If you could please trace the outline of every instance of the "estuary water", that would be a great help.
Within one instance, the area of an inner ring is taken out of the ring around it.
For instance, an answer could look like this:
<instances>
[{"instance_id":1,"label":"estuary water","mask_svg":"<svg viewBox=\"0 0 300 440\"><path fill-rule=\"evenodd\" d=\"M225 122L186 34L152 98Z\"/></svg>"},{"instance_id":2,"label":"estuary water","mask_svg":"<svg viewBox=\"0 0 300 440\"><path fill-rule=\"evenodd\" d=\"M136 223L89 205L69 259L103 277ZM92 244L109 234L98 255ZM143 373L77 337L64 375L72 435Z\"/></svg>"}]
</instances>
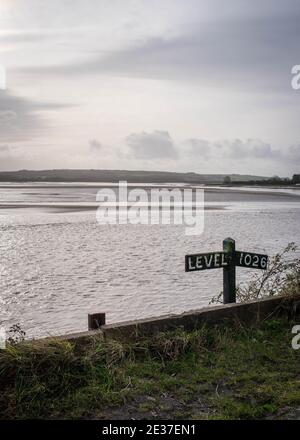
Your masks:
<instances>
[{"instance_id":1,"label":"estuary water","mask_svg":"<svg viewBox=\"0 0 300 440\"><path fill-rule=\"evenodd\" d=\"M188 273L184 272L184 254L222 250L222 239L229 236L236 240L237 249L252 252L266 253L271 256L280 251L290 242L300 243L300 188L291 189L256 187L205 187L205 221L204 232L198 236L185 235L185 227L180 225L99 225L96 220L96 193L101 188L115 186L109 183L89 184L79 182L70 184L62 183L26 183L22 184L0 183L0 326L7 328L18 322L29 337L36 337L62 334L87 330L87 313L105 312L108 323L181 312L208 306L211 299L222 290L222 270ZM254 274L252 269L237 268L237 279L244 282ZM141 185L147 189L156 185ZM164 187L171 188L175 186L170 183Z\"/></svg>"}]
</instances>

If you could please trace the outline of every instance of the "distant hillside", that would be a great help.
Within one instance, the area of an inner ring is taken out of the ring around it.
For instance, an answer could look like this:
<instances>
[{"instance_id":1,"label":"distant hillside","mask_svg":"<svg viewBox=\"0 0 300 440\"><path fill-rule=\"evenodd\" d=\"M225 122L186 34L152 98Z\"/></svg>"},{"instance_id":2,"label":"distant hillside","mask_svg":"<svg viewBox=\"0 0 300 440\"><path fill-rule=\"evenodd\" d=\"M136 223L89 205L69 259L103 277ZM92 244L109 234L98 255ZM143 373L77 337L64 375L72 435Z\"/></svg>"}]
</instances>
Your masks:
<instances>
[{"instance_id":1,"label":"distant hillside","mask_svg":"<svg viewBox=\"0 0 300 440\"><path fill-rule=\"evenodd\" d=\"M21 182L27 182L31 181L38 182L48 181L53 182L116 182L123 180L134 183L212 183L218 184L223 182L225 176L229 176L233 182L235 181L246 182L252 180L260 181L268 179L266 177L234 174L209 174L183 173L156 171L139 171L117 170L85 170L59 169L57 170L25 170L6 172L0 172L0 181Z\"/></svg>"}]
</instances>

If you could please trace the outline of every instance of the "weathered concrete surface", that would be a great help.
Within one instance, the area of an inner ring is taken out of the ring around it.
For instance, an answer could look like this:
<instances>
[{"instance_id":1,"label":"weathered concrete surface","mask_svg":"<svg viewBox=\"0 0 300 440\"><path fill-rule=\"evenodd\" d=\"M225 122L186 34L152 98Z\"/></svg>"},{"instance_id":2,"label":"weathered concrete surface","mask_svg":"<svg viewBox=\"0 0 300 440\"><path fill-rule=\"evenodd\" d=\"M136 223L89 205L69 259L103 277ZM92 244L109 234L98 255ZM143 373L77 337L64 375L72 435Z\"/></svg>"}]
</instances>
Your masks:
<instances>
[{"instance_id":1,"label":"weathered concrete surface","mask_svg":"<svg viewBox=\"0 0 300 440\"><path fill-rule=\"evenodd\" d=\"M102 329L60 336L59 339L69 340L80 343L90 342L92 337L119 338L133 338L139 335L143 335L147 336L181 327L187 330L192 330L200 327L205 324L216 324L225 322L229 323L234 321L238 321L244 324L249 324L276 316L281 316L285 315L290 316L300 315L300 294L292 297L276 297L240 304L229 304L205 308L184 313L177 315L168 315L152 318L124 322L101 326Z\"/></svg>"},{"instance_id":2,"label":"weathered concrete surface","mask_svg":"<svg viewBox=\"0 0 300 440\"><path fill-rule=\"evenodd\" d=\"M205 324L216 324L224 322L228 322L239 321L245 324L250 324L262 320L267 319L273 316L286 315L298 313L300 316L300 294L292 298L284 298L280 297L272 298L240 304L229 304L201 309L184 313L179 315L169 315L135 321L124 322L117 324L105 325L100 328L106 337L120 338L121 337L134 337L138 335L149 335L181 327L187 330L191 330L199 328Z\"/></svg>"}]
</instances>

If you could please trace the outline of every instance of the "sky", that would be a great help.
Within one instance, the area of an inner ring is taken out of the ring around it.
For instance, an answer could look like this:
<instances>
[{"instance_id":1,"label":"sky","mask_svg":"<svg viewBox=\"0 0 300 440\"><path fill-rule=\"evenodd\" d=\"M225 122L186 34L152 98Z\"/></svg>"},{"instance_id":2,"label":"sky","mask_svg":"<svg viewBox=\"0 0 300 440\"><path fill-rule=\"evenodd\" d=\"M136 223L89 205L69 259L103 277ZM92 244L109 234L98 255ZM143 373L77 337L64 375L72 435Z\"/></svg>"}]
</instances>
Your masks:
<instances>
[{"instance_id":1,"label":"sky","mask_svg":"<svg viewBox=\"0 0 300 440\"><path fill-rule=\"evenodd\" d=\"M289 176L300 171L300 90L292 87L292 67L300 64L300 0L119 0L0 0L0 170L70 168L154 170L207 173L234 173Z\"/></svg>"}]
</instances>

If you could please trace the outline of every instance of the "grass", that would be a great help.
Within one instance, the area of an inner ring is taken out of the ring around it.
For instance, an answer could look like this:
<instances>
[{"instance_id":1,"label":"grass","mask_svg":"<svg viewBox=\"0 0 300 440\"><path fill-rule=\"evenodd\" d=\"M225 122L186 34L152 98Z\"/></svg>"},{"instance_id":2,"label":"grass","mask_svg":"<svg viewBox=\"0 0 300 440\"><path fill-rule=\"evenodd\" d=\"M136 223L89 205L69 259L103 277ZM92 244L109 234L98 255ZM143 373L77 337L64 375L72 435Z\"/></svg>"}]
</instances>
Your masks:
<instances>
[{"instance_id":1,"label":"grass","mask_svg":"<svg viewBox=\"0 0 300 440\"><path fill-rule=\"evenodd\" d=\"M9 419L20 418L129 418L256 419L270 417L280 417L284 413L300 406L300 350L292 350L291 343L293 322L283 318L269 320L247 328L238 323L219 325L189 332L179 329L175 332L161 333L151 338L138 338L133 341L122 342L114 340L105 341L100 337L92 339L89 345L79 346L66 341L51 340L46 342L11 344L4 350L0 350L0 417Z\"/></svg>"}]
</instances>

